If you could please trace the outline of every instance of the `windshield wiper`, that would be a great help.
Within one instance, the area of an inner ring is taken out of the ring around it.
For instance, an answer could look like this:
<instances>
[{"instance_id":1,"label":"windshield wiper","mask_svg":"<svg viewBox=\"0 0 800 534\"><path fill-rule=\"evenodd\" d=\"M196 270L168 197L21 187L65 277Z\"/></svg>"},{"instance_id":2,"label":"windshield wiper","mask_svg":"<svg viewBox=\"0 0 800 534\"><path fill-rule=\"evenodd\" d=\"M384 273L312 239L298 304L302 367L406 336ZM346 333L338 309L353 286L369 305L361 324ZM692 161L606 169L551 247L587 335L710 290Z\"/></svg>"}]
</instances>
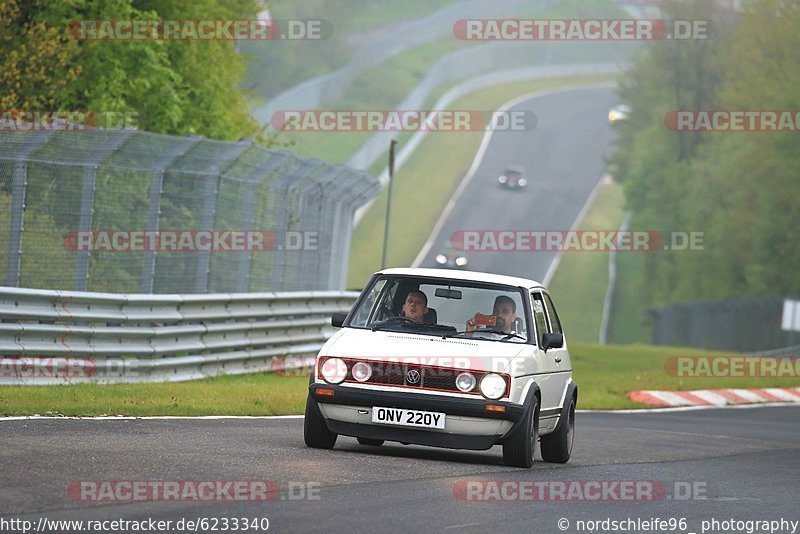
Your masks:
<instances>
[{"instance_id":1,"label":"windshield wiper","mask_svg":"<svg viewBox=\"0 0 800 534\"><path fill-rule=\"evenodd\" d=\"M506 336L500 341L504 341L515 337L527 342L526 338L515 333L509 333L499 330L487 330L483 329L481 330L475 330L471 333L491 333ZM459 331L449 335L451 336L462 335L470 333L466 331ZM447 337L446 335L442 337Z\"/></svg>"},{"instance_id":2,"label":"windshield wiper","mask_svg":"<svg viewBox=\"0 0 800 534\"><path fill-rule=\"evenodd\" d=\"M373 323L368 327L375 331L385 326L389 326L394 324L398 324L407 327L427 329L446 330L455 330L454 327L440 324L420 323L406 317L399 316Z\"/></svg>"},{"instance_id":3,"label":"windshield wiper","mask_svg":"<svg viewBox=\"0 0 800 534\"><path fill-rule=\"evenodd\" d=\"M406 317L400 316L396 316L398 317L393 317L380 321L371 324L370 327L373 331L375 331L382 327L387 326L394 324L401 324L415 325L420 324Z\"/></svg>"}]
</instances>

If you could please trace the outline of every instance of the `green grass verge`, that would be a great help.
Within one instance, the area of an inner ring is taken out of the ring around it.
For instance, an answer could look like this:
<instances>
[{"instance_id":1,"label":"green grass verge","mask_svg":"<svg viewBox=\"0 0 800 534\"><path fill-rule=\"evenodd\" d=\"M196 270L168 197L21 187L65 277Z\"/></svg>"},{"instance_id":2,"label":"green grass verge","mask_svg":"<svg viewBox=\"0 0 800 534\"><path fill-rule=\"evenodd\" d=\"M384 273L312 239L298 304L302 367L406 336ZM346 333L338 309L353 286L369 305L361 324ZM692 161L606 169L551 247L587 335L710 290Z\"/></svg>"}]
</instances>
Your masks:
<instances>
[{"instance_id":1,"label":"green grass verge","mask_svg":"<svg viewBox=\"0 0 800 534\"><path fill-rule=\"evenodd\" d=\"M617 279L616 300L609 326L609 342L621 344L630 343L650 343L650 331L647 321L646 308L642 303L641 290L645 282L644 275L644 266L645 256L641 254L617 254Z\"/></svg>"},{"instance_id":2,"label":"green grass verge","mask_svg":"<svg viewBox=\"0 0 800 534\"><path fill-rule=\"evenodd\" d=\"M471 165L483 136L483 132L436 132L430 134L403 167L397 171L395 179L387 261L387 266L409 266L422 247L447 201ZM351 248L347 287L360 288L372 273L380 268L380 262L387 194L384 190L354 231ZM494 110L515 97L523 94L611 81L611 76L589 76L519 82L494 87L469 94L453 103L450 109Z\"/></svg>"},{"instance_id":3,"label":"green grass verge","mask_svg":"<svg viewBox=\"0 0 800 534\"><path fill-rule=\"evenodd\" d=\"M549 287L557 304L559 315L571 342L590 343L597 342L601 323L604 299L608 283L608 252L565 252L554 277ZM615 230L619 228L624 217L624 197L621 185L614 183L610 185L601 185L590 209L580 225L579 230ZM618 258L623 254L616 254Z\"/></svg>"},{"instance_id":4,"label":"green grass verge","mask_svg":"<svg viewBox=\"0 0 800 534\"><path fill-rule=\"evenodd\" d=\"M730 355L730 353L714 352L691 348L663 347L639 345L616 345L574 344L569 346L574 368L574 379L579 387L579 407L585 409L620 409L642 407L639 403L632 402L626 396L627 392L639 390L683 390L772 387L800 387L799 378L740 378L718 377L711 378L679 377L672 376L665 371L666 359L676 356L694 356Z\"/></svg>"},{"instance_id":5,"label":"green grass verge","mask_svg":"<svg viewBox=\"0 0 800 534\"><path fill-rule=\"evenodd\" d=\"M303 414L308 382L307 376L283 376L272 374L249 375L220 377L189 382L122 385L98 385L90 384L47 386L0 386L0 415L57 415L80 416L115 415L138 416L262 415ZM630 391L648 389L671 390L687 390L713 388L786 387L800 385L798 378L677 378L665 373L665 361L672 356L695 356L719 354L695 349L633 345L624 346L587 344L570 344L575 380L579 386L579 407L583 409L618 409L644 407L629 400L625 395Z\"/></svg>"},{"instance_id":6,"label":"green grass verge","mask_svg":"<svg viewBox=\"0 0 800 534\"><path fill-rule=\"evenodd\" d=\"M247 375L228 376L185 382L102 385L86 384L48 386L0 386L0 415L126 415L130 416L177 415L191 416L208 415L278 415L303 413L307 392L308 376L284 376L273 374L251 374Z\"/></svg>"}]
</instances>

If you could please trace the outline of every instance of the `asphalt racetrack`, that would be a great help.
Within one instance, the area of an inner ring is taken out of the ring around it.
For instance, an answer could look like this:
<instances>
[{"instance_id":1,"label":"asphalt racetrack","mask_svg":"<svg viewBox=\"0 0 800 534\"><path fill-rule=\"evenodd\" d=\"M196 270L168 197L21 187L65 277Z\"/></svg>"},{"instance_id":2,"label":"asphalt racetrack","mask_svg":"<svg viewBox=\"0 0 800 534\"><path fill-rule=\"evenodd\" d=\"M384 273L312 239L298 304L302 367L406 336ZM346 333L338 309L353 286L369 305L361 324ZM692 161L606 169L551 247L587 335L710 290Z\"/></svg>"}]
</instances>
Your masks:
<instances>
[{"instance_id":1,"label":"asphalt racetrack","mask_svg":"<svg viewBox=\"0 0 800 534\"><path fill-rule=\"evenodd\" d=\"M354 438L340 437L333 450L313 450L303 445L302 418L93 420L53 419L0 421L2 518L37 520L141 519L268 518L271 532L580 532L577 521L685 518L687 529L661 530L675 532L700 532L701 520L798 520L797 489L800 460L800 407L794 406L627 413L577 413L574 455L567 465L546 464L538 460L530 470L504 467L499 446L487 451L458 451L388 443L380 447L361 446ZM101 481L209 481L269 480L281 488L269 501L220 502L193 501L93 502L67 490L80 480ZM519 498L512 490L536 481L546 484L556 497L543 501ZM619 500L604 500L625 495L613 484L634 480L663 490ZM556 482L582 485L583 500L566 500L557 496ZM464 487L483 481L503 481L507 485L502 496L485 484L467 500ZM586 488L589 481L601 482L610 490L603 499ZM570 522L565 531L557 527L559 520Z\"/></svg>"},{"instance_id":2,"label":"asphalt racetrack","mask_svg":"<svg viewBox=\"0 0 800 534\"><path fill-rule=\"evenodd\" d=\"M419 267L436 267L435 258L455 232L466 230L565 231L571 228L605 169L604 157L611 152L614 134L606 119L609 108L619 102L612 87L589 87L548 93L525 100L510 109L534 112L537 119L536 127L529 131L502 131L494 132L475 172L441 226ZM552 251L482 251L465 251L469 263L467 269L543 280L556 254ZM509 190L499 185L498 177L508 165L522 166L529 184L522 190Z\"/></svg>"},{"instance_id":3,"label":"asphalt racetrack","mask_svg":"<svg viewBox=\"0 0 800 534\"><path fill-rule=\"evenodd\" d=\"M532 470L504 467L500 446L480 453L387 443L380 447L362 446L354 438L340 437L334 450L313 450L303 444L303 418L157 419L27 419L0 420L0 532L22 532L13 520L24 520L43 531L73 532L78 527L53 529L53 520L171 520L170 532L263 532L267 522L270 532L491 532L702 532L703 521L718 520L707 532L749 532L724 521L800 521L797 486L800 479L800 405L627 413L577 413L574 455L566 466L536 462ZM494 134L481 164L443 225L421 266L427 267L452 231L469 229L566 230L571 227L601 175L614 136L605 119L608 108L616 102L612 88L588 88L542 95L518 105L537 114L538 126L528 133L504 132ZM174 483L196 488L207 481L269 485L268 498L230 499L224 492L214 499L165 500L152 493L103 494L99 489L133 483ZM470 269L544 279L555 252L479 252L469 255ZM529 183L526 191L505 191L495 180L507 164L524 165ZM259 528L242 529L241 519L256 520ZM120 532L110 528L82 532Z\"/></svg>"}]
</instances>

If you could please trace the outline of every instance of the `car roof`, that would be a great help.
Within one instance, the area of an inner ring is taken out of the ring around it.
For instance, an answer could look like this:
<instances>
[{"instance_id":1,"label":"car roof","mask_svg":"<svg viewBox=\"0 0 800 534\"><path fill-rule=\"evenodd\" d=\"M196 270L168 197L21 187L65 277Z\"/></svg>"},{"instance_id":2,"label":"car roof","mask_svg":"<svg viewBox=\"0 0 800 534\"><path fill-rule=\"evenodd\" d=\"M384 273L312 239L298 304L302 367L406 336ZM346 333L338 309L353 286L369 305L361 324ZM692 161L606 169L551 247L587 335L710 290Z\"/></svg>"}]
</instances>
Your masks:
<instances>
[{"instance_id":1,"label":"car roof","mask_svg":"<svg viewBox=\"0 0 800 534\"><path fill-rule=\"evenodd\" d=\"M421 268L389 268L378 272L375 274L397 275L420 276L435 278L493 283L525 288L544 287L541 283L530 279L475 271L458 271L437 269Z\"/></svg>"}]
</instances>

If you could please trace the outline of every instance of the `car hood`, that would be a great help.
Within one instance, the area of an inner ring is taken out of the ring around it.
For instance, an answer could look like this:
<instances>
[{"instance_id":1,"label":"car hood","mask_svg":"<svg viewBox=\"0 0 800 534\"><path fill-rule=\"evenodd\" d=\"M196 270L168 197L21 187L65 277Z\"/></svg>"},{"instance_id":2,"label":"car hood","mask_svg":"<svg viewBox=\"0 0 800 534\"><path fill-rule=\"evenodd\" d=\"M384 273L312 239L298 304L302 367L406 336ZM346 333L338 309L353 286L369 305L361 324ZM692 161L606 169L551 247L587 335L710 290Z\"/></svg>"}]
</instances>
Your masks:
<instances>
[{"instance_id":1,"label":"car hood","mask_svg":"<svg viewBox=\"0 0 800 534\"><path fill-rule=\"evenodd\" d=\"M331 356L396 361L403 363L503 372L509 368L513 360L533 351L536 347L526 344L462 338L446 338L406 333L349 328L343 328L331 337L321 349L319 356Z\"/></svg>"}]
</instances>

